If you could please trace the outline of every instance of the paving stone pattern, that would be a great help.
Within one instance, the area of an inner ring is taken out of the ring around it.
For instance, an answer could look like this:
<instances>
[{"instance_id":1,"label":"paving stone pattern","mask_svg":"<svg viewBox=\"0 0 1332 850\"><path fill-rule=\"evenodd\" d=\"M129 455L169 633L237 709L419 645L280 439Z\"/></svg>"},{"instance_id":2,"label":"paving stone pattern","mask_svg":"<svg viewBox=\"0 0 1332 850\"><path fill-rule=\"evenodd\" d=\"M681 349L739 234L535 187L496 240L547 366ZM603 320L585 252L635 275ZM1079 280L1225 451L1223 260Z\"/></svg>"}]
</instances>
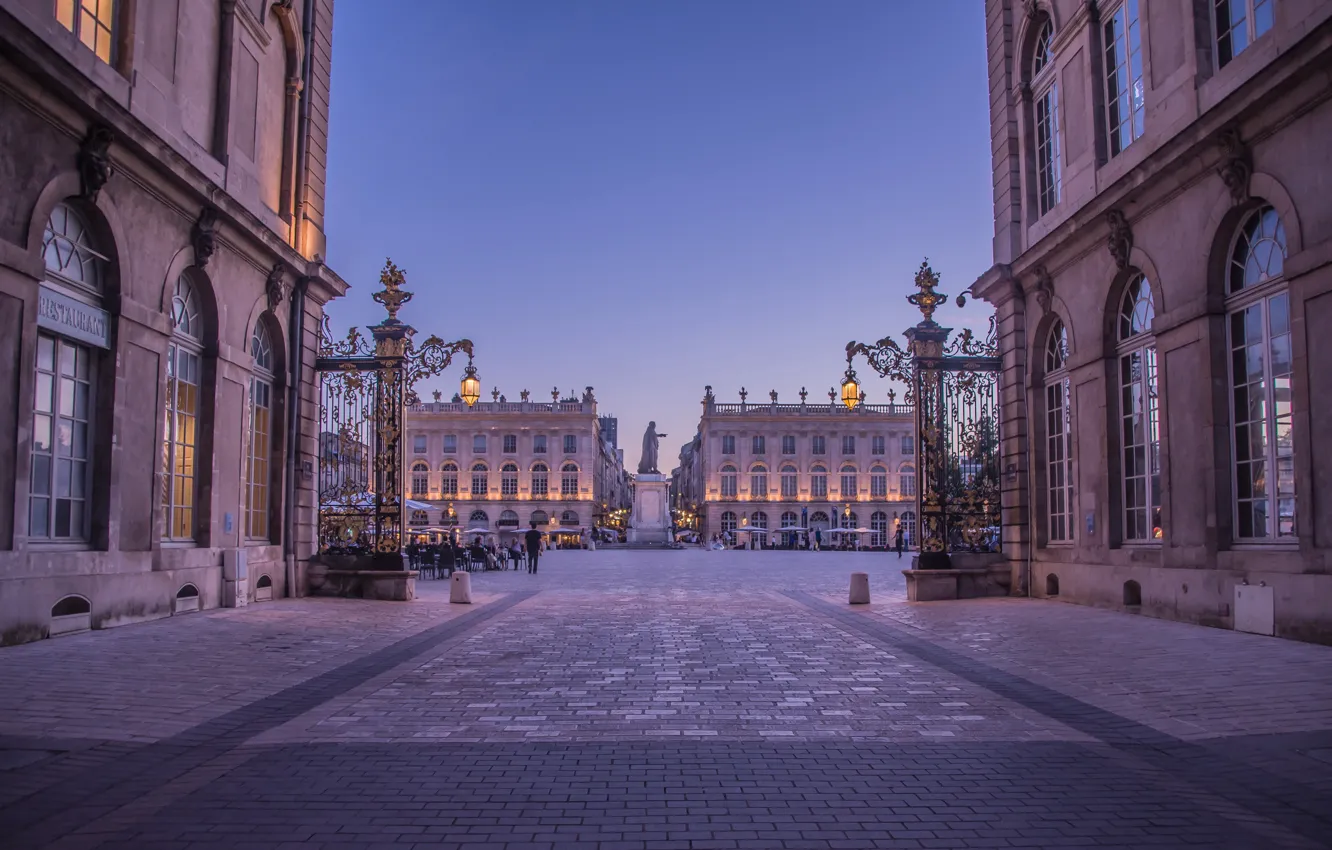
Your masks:
<instances>
[{"instance_id":1,"label":"paving stone pattern","mask_svg":"<svg viewBox=\"0 0 1332 850\"><path fill-rule=\"evenodd\" d=\"M0 844L8 848L313 848L317 847L552 848L709 848L1144 847L1332 847L1332 649L1042 601L1004 599L908 605L896 557L862 553L636 552L551 552L539 573L474 574L475 606L449 606L446 582L422 583L420 600L410 604L288 599L238 611L210 612L6 649L0 652ZM853 569L871 573L875 604L848 607L845 590Z\"/></svg>"}]
</instances>

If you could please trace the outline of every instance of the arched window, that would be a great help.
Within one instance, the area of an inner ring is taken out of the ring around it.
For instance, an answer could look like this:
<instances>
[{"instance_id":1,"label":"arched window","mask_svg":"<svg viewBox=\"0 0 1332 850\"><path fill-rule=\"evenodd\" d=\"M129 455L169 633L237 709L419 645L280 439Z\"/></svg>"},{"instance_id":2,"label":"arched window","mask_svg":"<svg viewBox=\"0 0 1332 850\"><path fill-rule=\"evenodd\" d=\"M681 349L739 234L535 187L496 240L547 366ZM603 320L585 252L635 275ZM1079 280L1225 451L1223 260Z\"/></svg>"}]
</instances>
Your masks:
<instances>
[{"instance_id":1,"label":"arched window","mask_svg":"<svg viewBox=\"0 0 1332 850\"><path fill-rule=\"evenodd\" d=\"M797 497L798 493L798 473L796 467L790 464L786 464L781 467L780 471L781 481L780 479L781 496L785 499L793 499Z\"/></svg>"},{"instance_id":2,"label":"arched window","mask_svg":"<svg viewBox=\"0 0 1332 850\"><path fill-rule=\"evenodd\" d=\"M574 511L570 510L566 510L561 513L560 522L561 527L568 528L577 528L580 524L579 515Z\"/></svg>"},{"instance_id":3,"label":"arched window","mask_svg":"<svg viewBox=\"0 0 1332 850\"><path fill-rule=\"evenodd\" d=\"M1036 165L1036 194L1038 215L1043 216L1055 207L1060 199L1062 181L1060 163L1061 151L1059 127L1059 104L1056 67L1052 50L1053 34L1052 24L1047 15L1039 27L1032 59L1030 83L1034 106L1034 149Z\"/></svg>"},{"instance_id":4,"label":"arched window","mask_svg":"<svg viewBox=\"0 0 1332 850\"><path fill-rule=\"evenodd\" d=\"M812 531L816 529L827 530L830 526L830 521L827 513L821 510L813 512L810 516L809 529Z\"/></svg>"},{"instance_id":5,"label":"arched window","mask_svg":"<svg viewBox=\"0 0 1332 850\"><path fill-rule=\"evenodd\" d=\"M543 462L538 462L532 465L531 474L531 497L535 499L545 499L548 495L549 481L548 483L549 467Z\"/></svg>"},{"instance_id":6,"label":"arched window","mask_svg":"<svg viewBox=\"0 0 1332 850\"><path fill-rule=\"evenodd\" d=\"M886 499L888 490L888 477L886 468L877 464L870 469L870 494L872 498Z\"/></svg>"},{"instance_id":7,"label":"arched window","mask_svg":"<svg viewBox=\"0 0 1332 850\"><path fill-rule=\"evenodd\" d=\"M766 531L768 527L768 517L766 513L762 511L756 511L751 514L750 521L751 528L762 531Z\"/></svg>"},{"instance_id":8,"label":"arched window","mask_svg":"<svg viewBox=\"0 0 1332 850\"><path fill-rule=\"evenodd\" d=\"M472 476L471 481L471 495L474 497L485 497L488 493L488 466L483 462L478 461L474 463L471 469Z\"/></svg>"},{"instance_id":9,"label":"arched window","mask_svg":"<svg viewBox=\"0 0 1332 850\"><path fill-rule=\"evenodd\" d=\"M517 528L519 524L519 518L517 512L510 510L503 510L497 523L497 527L502 528Z\"/></svg>"},{"instance_id":10,"label":"arched window","mask_svg":"<svg viewBox=\"0 0 1332 850\"><path fill-rule=\"evenodd\" d=\"M859 527L859 519L858 514L854 511L844 511L839 514L841 522L841 528L851 530Z\"/></svg>"},{"instance_id":11,"label":"arched window","mask_svg":"<svg viewBox=\"0 0 1332 850\"><path fill-rule=\"evenodd\" d=\"M877 548L885 548L888 544L887 536L888 522L888 517L885 511L876 511L871 515L870 526L872 532L871 536L870 545Z\"/></svg>"},{"instance_id":12,"label":"arched window","mask_svg":"<svg viewBox=\"0 0 1332 850\"><path fill-rule=\"evenodd\" d=\"M516 463L510 461L504 463L501 468L501 495L504 497L516 497L518 492L518 474L519 470Z\"/></svg>"},{"instance_id":13,"label":"arched window","mask_svg":"<svg viewBox=\"0 0 1332 850\"><path fill-rule=\"evenodd\" d=\"M726 464L721 469L721 497L724 499L732 499L736 498L738 490L738 470L734 465Z\"/></svg>"},{"instance_id":14,"label":"arched window","mask_svg":"<svg viewBox=\"0 0 1332 850\"><path fill-rule=\"evenodd\" d=\"M904 498L914 498L916 494L916 483L914 466L910 464L904 464L899 469L899 494Z\"/></svg>"},{"instance_id":15,"label":"arched window","mask_svg":"<svg viewBox=\"0 0 1332 850\"><path fill-rule=\"evenodd\" d=\"M247 538L259 540L270 540L269 523L273 449L273 389L275 382L273 347L268 333L262 322L256 322L252 332L250 348L253 364L250 386L250 434L247 464Z\"/></svg>"},{"instance_id":16,"label":"arched window","mask_svg":"<svg viewBox=\"0 0 1332 850\"><path fill-rule=\"evenodd\" d=\"M843 498L853 498L857 496L858 492L858 486L857 471L855 466L851 464L846 464L841 467L840 484L840 493Z\"/></svg>"},{"instance_id":17,"label":"arched window","mask_svg":"<svg viewBox=\"0 0 1332 850\"><path fill-rule=\"evenodd\" d=\"M1161 496L1157 375L1157 354L1151 327L1155 312L1152 289L1149 281L1142 274L1134 274L1123 292L1118 320L1119 408L1121 420L1121 495L1123 510L1122 540L1146 542L1161 539Z\"/></svg>"},{"instance_id":18,"label":"arched window","mask_svg":"<svg viewBox=\"0 0 1332 850\"><path fill-rule=\"evenodd\" d=\"M821 464L815 464L811 469L810 486L811 484L811 497L817 499L827 498L828 480L827 471L826 467Z\"/></svg>"},{"instance_id":19,"label":"arched window","mask_svg":"<svg viewBox=\"0 0 1332 850\"><path fill-rule=\"evenodd\" d=\"M1249 214L1241 225L1230 254L1227 301L1234 475L1233 504L1236 539L1250 541L1293 537L1296 533L1294 453L1292 410L1292 348L1289 289L1283 275L1287 241L1282 223L1274 208L1265 205Z\"/></svg>"},{"instance_id":20,"label":"arched window","mask_svg":"<svg viewBox=\"0 0 1332 850\"><path fill-rule=\"evenodd\" d=\"M37 336L28 521L28 537L33 540L86 541L89 537L95 415L94 394L97 358L96 348L41 328ZM87 310L107 319L101 307L108 257L99 249L86 221L73 207L61 203L52 210L43 232L44 291L87 305Z\"/></svg>"},{"instance_id":21,"label":"arched window","mask_svg":"<svg viewBox=\"0 0 1332 850\"><path fill-rule=\"evenodd\" d=\"M579 468L575 463L567 462L561 466L561 496L567 498L577 496L579 484Z\"/></svg>"},{"instance_id":22,"label":"arched window","mask_svg":"<svg viewBox=\"0 0 1332 850\"><path fill-rule=\"evenodd\" d=\"M787 511L782 513L781 518L781 528L793 528L797 526L799 521L798 516L794 511Z\"/></svg>"},{"instance_id":23,"label":"arched window","mask_svg":"<svg viewBox=\"0 0 1332 850\"><path fill-rule=\"evenodd\" d=\"M721 526L721 531L725 533L735 531L737 527L737 516L735 512L731 511L726 511L721 514L720 522Z\"/></svg>"},{"instance_id":24,"label":"arched window","mask_svg":"<svg viewBox=\"0 0 1332 850\"><path fill-rule=\"evenodd\" d=\"M917 520L915 512L908 510L901 515L899 522L904 531L904 543L907 548L911 548L916 537L917 530L916 525Z\"/></svg>"},{"instance_id":25,"label":"arched window","mask_svg":"<svg viewBox=\"0 0 1332 850\"><path fill-rule=\"evenodd\" d=\"M426 511L422 510L414 510L410 512L409 523L411 526L420 527L428 525L428 515Z\"/></svg>"},{"instance_id":26,"label":"arched window","mask_svg":"<svg viewBox=\"0 0 1332 850\"><path fill-rule=\"evenodd\" d=\"M425 461L418 461L413 463L411 470L411 491L413 498L427 498L429 490L429 467Z\"/></svg>"},{"instance_id":27,"label":"arched window","mask_svg":"<svg viewBox=\"0 0 1332 850\"><path fill-rule=\"evenodd\" d=\"M458 493L458 475L459 469L457 463L452 461L448 461L441 465L441 485L440 489L442 497L455 497Z\"/></svg>"},{"instance_id":28,"label":"arched window","mask_svg":"<svg viewBox=\"0 0 1332 850\"><path fill-rule=\"evenodd\" d=\"M752 499L762 500L767 499L768 493L768 471L766 466L762 464L755 464L751 469L750 495Z\"/></svg>"},{"instance_id":29,"label":"arched window","mask_svg":"<svg viewBox=\"0 0 1332 850\"><path fill-rule=\"evenodd\" d=\"M530 521L536 524L538 527L547 525L549 521L549 518L545 511L537 510L532 512L530 517Z\"/></svg>"},{"instance_id":30,"label":"arched window","mask_svg":"<svg viewBox=\"0 0 1332 850\"><path fill-rule=\"evenodd\" d=\"M469 523L474 527L483 527L488 526L489 520L488 515L484 510L476 509L471 512L469 518Z\"/></svg>"},{"instance_id":31,"label":"arched window","mask_svg":"<svg viewBox=\"0 0 1332 850\"><path fill-rule=\"evenodd\" d=\"M1072 516L1073 509L1072 436L1070 382L1067 366L1069 347L1067 331L1062 321L1056 320L1049 332L1045 347L1045 374L1044 383L1046 438L1046 532L1048 542L1068 542L1074 539Z\"/></svg>"},{"instance_id":32,"label":"arched window","mask_svg":"<svg viewBox=\"0 0 1332 850\"><path fill-rule=\"evenodd\" d=\"M195 512L197 481L198 418L200 414L203 334L197 296L186 273L177 278L171 304L172 336L168 345L166 363L166 389L162 499L165 522L164 537L175 540L193 540L195 535Z\"/></svg>"}]
</instances>

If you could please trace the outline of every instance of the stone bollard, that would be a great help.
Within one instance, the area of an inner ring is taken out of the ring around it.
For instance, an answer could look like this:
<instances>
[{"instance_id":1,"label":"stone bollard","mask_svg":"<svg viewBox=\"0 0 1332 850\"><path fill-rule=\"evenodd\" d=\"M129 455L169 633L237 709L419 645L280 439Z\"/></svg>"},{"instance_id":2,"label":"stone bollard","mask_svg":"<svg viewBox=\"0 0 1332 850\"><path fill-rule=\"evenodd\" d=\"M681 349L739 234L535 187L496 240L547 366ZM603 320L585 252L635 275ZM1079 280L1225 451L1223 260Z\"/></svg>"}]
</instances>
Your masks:
<instances>
[{"instance_id":1,"label":"stone bollard","mask_svg":"<svg viewBox=\"0 0 1332 850\"><path fill-rule=\"evenodd\" d=\"M466 571L456 570L451 574L450 595L450 603L471 604L470 574Z\"/></svg>"},{"instance_id":2,"label":"stone bollard","mask_svg":"<svg viewBox=\"0 0 1332 850\"><path fill-rule=\"evenodd\" d=\"M870 603L870 599L869 578L867 573L861 572L856 572L851 574L849 601L850 604L866 604Z\"/></svg>"}]
</instances>

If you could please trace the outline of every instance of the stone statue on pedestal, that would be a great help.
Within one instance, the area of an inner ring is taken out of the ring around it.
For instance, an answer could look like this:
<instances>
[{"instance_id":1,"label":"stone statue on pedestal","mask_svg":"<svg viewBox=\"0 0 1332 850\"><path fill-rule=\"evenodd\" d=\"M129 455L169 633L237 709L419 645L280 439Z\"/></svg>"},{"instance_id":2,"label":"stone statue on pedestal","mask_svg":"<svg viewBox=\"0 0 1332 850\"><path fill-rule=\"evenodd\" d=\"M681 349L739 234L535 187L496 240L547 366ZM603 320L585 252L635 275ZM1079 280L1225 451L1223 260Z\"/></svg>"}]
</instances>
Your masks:
<instances>
[{"instance_id":1,"label":"stone statue on pedestal","mask_svg":"<svg viewBox=\"0 0 1332 850\"><path fill-rule=\"evenodd\" d=\"M657 433L655 429L655 421L650 421L643 438L641 459L637 470L639 474L659 474L658 463L658 452L659 438L667 435L663 433Z\"/></svg>"}]
</instances>

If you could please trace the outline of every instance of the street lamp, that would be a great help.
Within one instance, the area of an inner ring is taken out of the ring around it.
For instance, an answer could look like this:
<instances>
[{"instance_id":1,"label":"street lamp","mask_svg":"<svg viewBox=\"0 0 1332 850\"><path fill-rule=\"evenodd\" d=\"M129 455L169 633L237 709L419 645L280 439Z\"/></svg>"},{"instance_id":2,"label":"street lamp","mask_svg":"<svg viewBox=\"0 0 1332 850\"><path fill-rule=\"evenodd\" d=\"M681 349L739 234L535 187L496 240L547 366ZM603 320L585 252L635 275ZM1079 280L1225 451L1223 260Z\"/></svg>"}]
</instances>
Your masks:
<instances>
[{"instance_id":1,"label":"street lamp","mask_svg":"<svg viewBox=\"0 0 1332 850\"><path fill-rule=\"evenodd\" d=\"M841 399L848 410L853 410L862 400L862 395L855 372L851 363L850 357L848 357L848 365L841 386Z\"/></svg>"},{"instance_id":2,"label":"street lamp","mask_svg":"<svg viewBox=\"0 0 1332 850\"><path fill-rule=\"evenodd\" d=\"M480 397L480 382L477 376L477 371L469 355L469 362L465 370L464 376L461 382L461 397L468 407L472 407Z\"/></svg>"}]
</instances>

